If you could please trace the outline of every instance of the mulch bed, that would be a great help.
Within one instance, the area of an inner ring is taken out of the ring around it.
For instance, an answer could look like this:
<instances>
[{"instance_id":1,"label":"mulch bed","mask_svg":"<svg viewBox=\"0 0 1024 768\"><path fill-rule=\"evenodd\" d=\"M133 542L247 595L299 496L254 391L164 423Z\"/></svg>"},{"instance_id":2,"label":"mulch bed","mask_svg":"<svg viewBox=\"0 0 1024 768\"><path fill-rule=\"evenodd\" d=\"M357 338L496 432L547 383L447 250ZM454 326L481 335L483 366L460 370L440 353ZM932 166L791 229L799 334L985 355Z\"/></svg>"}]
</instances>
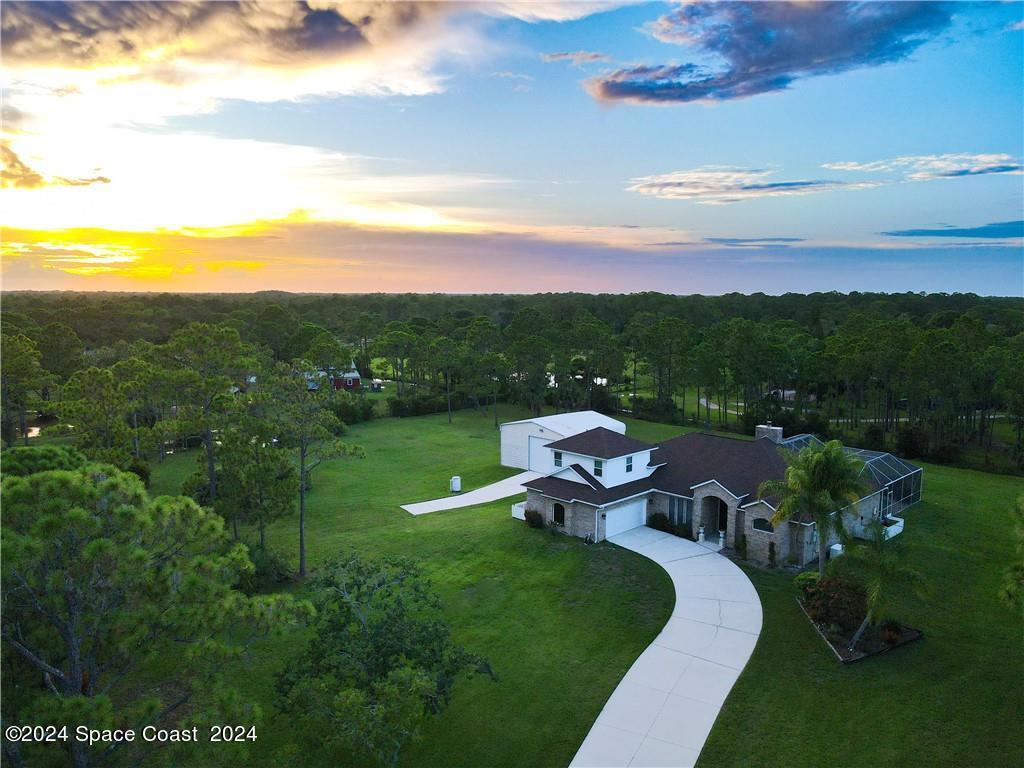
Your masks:
<instances>
[{"instance_id":1,"label":"mulch bed","mask_svg":"<svg viewBox=\"0 0 1024 768\"><path fill-rule=\"evenodd\" d=\"M878 627L869 627L864 633L854 651L849 649L850 637L833 631L827 626L814 621L807 612L801 599L797 597L797 602L809 622L831 649L839 661L845 664L850 664L889 651L920 639L925 635L921 630L901 625L897 633L889 632L884 640Z\"/></svg>"}]
</instances>

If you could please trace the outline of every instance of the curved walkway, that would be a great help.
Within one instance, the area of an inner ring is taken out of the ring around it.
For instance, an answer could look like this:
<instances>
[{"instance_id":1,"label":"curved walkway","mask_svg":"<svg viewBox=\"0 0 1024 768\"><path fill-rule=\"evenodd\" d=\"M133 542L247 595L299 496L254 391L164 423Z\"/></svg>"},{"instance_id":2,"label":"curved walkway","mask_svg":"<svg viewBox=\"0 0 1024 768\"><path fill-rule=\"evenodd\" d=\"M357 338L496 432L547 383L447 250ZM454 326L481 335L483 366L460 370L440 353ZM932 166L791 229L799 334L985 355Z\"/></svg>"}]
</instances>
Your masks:
<instances>
[{"instance_id":1,"label":"curved walkway","mask_svg":"<svg viewBox=\"0 0 1024 768\"><path fill-rule=\"evenodd\" d=\"M427 501L402 505L402 509L414 515L419 515L434 512L483 504L524 493L523 483L541 477L539 472L526 471L485 486L462 493Z\"/></svg>"},{"instance_id":2,"label":"curved walkway","mask_svg":"<svg viewBox=\"0 0 1024 768\"><path fill-rule=\"evenodd\" d=\"M652 559L670 573L677 600L672 614L661 633L637 659L612 694L571 763L572 768L683 767L694 765L725 699L753 651L762 626L762 610L757 592L743 571L729 559L694 542L642 526L608 540Z\"/></svg>"}]
</instances>

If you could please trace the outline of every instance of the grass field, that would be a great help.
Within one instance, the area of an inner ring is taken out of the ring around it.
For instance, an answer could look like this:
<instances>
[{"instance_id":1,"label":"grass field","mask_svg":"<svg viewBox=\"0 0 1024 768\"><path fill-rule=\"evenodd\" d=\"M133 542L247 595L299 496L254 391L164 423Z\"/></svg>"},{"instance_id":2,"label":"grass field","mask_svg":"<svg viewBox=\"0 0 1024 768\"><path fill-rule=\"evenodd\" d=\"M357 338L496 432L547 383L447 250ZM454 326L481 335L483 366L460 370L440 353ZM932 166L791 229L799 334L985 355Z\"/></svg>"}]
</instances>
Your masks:
<instances>
[{"instance_id":1,"label":"grass field","mask_svg":"<svg viewBox=\"0 0 1024 768\"><path fill-rule=\"evenodd\" d=\"M459 473L468 489L513 473L497 465L497 435L489 417L463 410L449 427L443 414L412 419L386 419L353 427L348 438L366 448L367 459L327 463L314 477L307 528L311 563L348 546L368 555L404 554L421 561L445 601L447 617L458 639L490 659L501 680L473 680L458 687L449 711L426 726L423 739L403 752L402 766L560 766L568 763L614 685L667 619L674 598L668 577L653 563L608 544L585 548L579 541L528 529L510 518L508 502L411 518L397 504L444 495L448 476ZM799 612L789 574L748 569L764 605L765 626L754 656L725 704L700 761L702 766L877 766L894 765L989 766L1016 765L1024 749L1024 732L1019 725L1024 706L1024 621L995 598L1002 570L1010 559L1009 506L1024 484L1015 478L927 465L923 502L907 513L907 530L893 542L910 565L922 574L929 591L922 599L908 592L898 600L898 618L925 631L924 641L849 667L841 666ZM289 742L301 744L304 766L332 766L338 763L302 734L301 725L273 713L273 674L295 644L294 636L262 642L234 677L236 685L268 711L253 764L275 766ZM152 493L174 493L195 465L195 454L179 454L154 467ZM681 433L682 427L627 420L629 435L652 442ZM271 543L294 555L297 523L293 517L272 527ZM523 411L502 407L501 420L525 416Z\"/></svg>"},{"instance_id":2,"label":"grass field","mask_svg":"<svg viewBox=\"0 0 1024 768\"><path fill-rule=\"evenodd\" d=\"M1008 532L1010 504L1024 489L1021 479L925 464L924 501L906 513L906 532L891 541L909 566L922 575L926 594L917 598L910 589L902 590L894 610L897 618L926 632L923 641L853 665L841 666L798 609L789 575L746 569L763 600L764 626L757 649L722 711L700 760L701 766L729 766L1017 766L1024 754L1024 730L1020 726L1024 703L1024 619L997 601L998 586L1013 551Z\"/></svg>"},{"instance_id":3,"label":"grass field","mask_svg":"<svg viewBox=\"0 0 1024 768\"><path fill-rule=\"evenodd\" d=\"M349 546L366 555L404 554L422 563L444 601L446 616L458 640L487 657L500 678L497 683L478 678L458 685L450 709L427 725L423 739L404 751L401 766L535 766L567 764L621 676L658 632L671 611L673 596L670 580L654 563L612 545L584 546L581 541L527 528L510 517L509 502L412 518L397 505L444 495L449 476L459 473L468 489L515 473L497 465L497 435L492 418L462 410L450 427L444 415L409 419L385 419L352 428L348 439L365 447L367 459L331 462L314 474L307 524L311 568L322 558ZM293 649L295 637L260 642L242 669L229 671L234 685L268 712L252 756L254 765L278 766L289 742L301 745L304 766L335 766L339 762L301 732L302 724L272 713L274 674ZM183 478L195 469L196 454L186 452L154 466L151 493L176 493ZM290 518L271 528L269 542L295 556L297 519ZM646 424L651 440L679 433L679 428ZM504 420L527 415L509 408L501 413Z\"/></svg>"}]
</instances>

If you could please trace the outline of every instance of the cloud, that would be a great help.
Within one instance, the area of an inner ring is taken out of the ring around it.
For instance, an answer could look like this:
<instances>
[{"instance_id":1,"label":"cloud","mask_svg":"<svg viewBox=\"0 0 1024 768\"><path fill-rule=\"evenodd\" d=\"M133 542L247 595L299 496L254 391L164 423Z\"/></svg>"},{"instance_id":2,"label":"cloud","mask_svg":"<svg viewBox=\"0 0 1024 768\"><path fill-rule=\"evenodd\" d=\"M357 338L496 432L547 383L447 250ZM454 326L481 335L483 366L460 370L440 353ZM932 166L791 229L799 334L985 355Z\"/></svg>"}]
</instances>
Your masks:
<instances>
[{"instance_id":1,"label":"cloud","mask_svg":"<svg viewBox=\"0 0 1024 768\"><path fill-rule=\"evenodd\" d=\"M883 235L894 237L948 237L994 239L1024 238L1024 220L991 223L975 227L958 227L947 225L938 228L928 229L908 229L883 232Z\"/></svg>"},{"instance_id":2,"label":"cloud","mask_svg":"<svg viewBox=\"0 0 1024 768\"><path fill-rule=\"evenodd\" d=\"M101 183L105 184L111 180L103 175L90 178L72 178L57 176L48 179L22 161L18 155L12 150L7 142L0 142L0 188L29 190L50 186L88 186Z\"/></svg>"},{"instance_id":3,"label":"cloud","mask_svg":"<svg viewBox=\"0 0 1024 768\"><path fill-rule=\"evenodd\" d=\"M691 200L707 204L725 204L753 198L804 195L843 189L852 189L876 186L879 182L860 182L854 183L835 180L813 179L782 181L772 181L767 178L775 172L764 169L749 169L726 166L704 166L695 169L641 177L632 179L626 190L644 195L673 200Z\"/></svg>"},{"instance_id":4,"label":"cloud","mask_svg":"<svg viewBox=\"0 0 1024 768\"><path fill-rule=\"evenodd\" d=\"M3 22L3 54L8 64L96 66L148 61L155 57L160 61L219 61L227 58L256 64L291 63L343 56L366 46L396 39L431 17L445 13L444 5L407 2L383 3L326 3L322 2L266 3L187 2L22 2L15 0L5 3Z\"/></svg>"},{"instance_id":5,"label":"cloud","mask_svg":"<svg viewBox=\"0 0 1024 768\"><path fill-rule=\"evenodd\" d=\"M647 30L660 41L685 45L703 58L724 64L715 69L693 63L625 67L587 81L587 90L598 100L653 104L664 104L730 100L783 90L799 79L834 74L903 60L952 24L951 5L932 2L821 2L799 3L767 2L718 2L710 3L688 3L652 23Z\"/></svg>"},{"instance_id":6,"label":"cloud","mask_svg":"<svg viewBox=\"0 0 1024 768\"><path fill-rule=\"evenodd\" d=\"M2 123L2 132L10 134L20 132L28 117L25 113L8 103L4 103L0 108L0 123Z\"/></svg>"},{"instance_id":7,"label":"cloud","mask_svg":"<svg viewBox=\"0 0 1024 768\"><path fill-rule=\"evenodd\" d=\"M806 179L775 181L768 179L775 171L767 169L752 169L728 166L704 166L694 169L633 178L626 190L664 199L691 200L708 204L725 204L753 198L792 195L804 195L843 189L866 189L902 183L998 174L1023 174L1024 168L1020 159L1008 154L989 153L985 154L951 153L939 155L904 156L886 160L864 162L844 161L825 163L821 168L848 173L885 173L888 177L859 181L840 179Z\"/></svg>"},{"instance_id":8,"label":"cloud","mask_svg":"<svg viewBox=\"0 0 1024 768\"><path fill-rule=\"evenodd\" d=\"M50 121L52 110L75 121L161 123L169 116L213 111L223 99L268 102L297 99L312 95L423 95L443 91L447 76L438 72L438 62L483 59L495 49L485 38L479 16L474 18L469 4L398 2L186 2L11 2L4 2L0 33L4 65L13 82L4 99ZM72 97L57 106L57 92Z\"/></svg>"},{"instance_id":9,"label":"cloud","mask_svg":"<svg viewBox=\"0 0 1024 768\"><path fill-rule=\"evenodd\" d=\"M491 74L491 76L496 78L517 80L532 81L535 79L531 75L509 71L499 71Z\"/></svg>"},{"instance_id":10,"label":"cloud","mask_svg":"<svg viewBox=\"0 0 1024 768\"><path fill-rule=\"evenodd\" d=\"M561 0L529 0L529 2L496 2L490 0L477 4L482 12L491 14L511 17L527 22L550 21L562 22L576 20L617 8L628 4L629 0Z\"/></svg>"},{"instance_id":11,"label":"cloud","mask_svg":"<svg viewBox=\"0 0 1024 768\"><path fill-rule=\"evenodd\" d=\"M34 189L45 185L45 180L40 174L21 161L17 154L5 143L0 143L0 161L2 161L2 170L0 170L0 187L7 188Z\"/></svg>"},{"instance_id":12,"label":"cloud","mask_svg":"<svg viewBox=\"0 0 1024 768\"><path fill-rule=\"evenodd\" d=\"M601 61L607 61L609 57L607 55L595 52L582 50L577 51L548 53L540 55L543 61L548 62L570 61L575 66L580 66L585 63L589 63Z\"/></svg>"},{"instance_id":13,"label":"cloud","mask_svg":"<svg viewBox=\"0 0 1024 768\"><path fill-rule=\"evenodd\" d=\"M286 219L300 211L307 219L347 221L376 227L470 229L473 215L455 208L469 199L479 208L487 207L491 191L506 187L511 180L486 174L412 172L401 160L358 156L320 148L192 133L168 133L119 127L63 125L55 125L45 135L23 134L9 141L7 150L46 183L14 182L25 175L24 167L16 167L0 211L0 224L37 229L58 229L87 226L126 230L213 228L266 219ZM90 181L96 165L117 183L94 185L88 192L72 187L68 183ZM88 165L83 159L82 147L89 149Z\"/></svg>"},{"instance_id":14,"label":"cloud","mask_svg":"<svg viewBox=\"0 0 1024 768\"><path fill-rule=\"evenodd\" d=\"M825 164L824 169L870 173L877 172L902 172L906 179L915 181L1006 173L1021 174L1024 170L1021 159L1007 154L979 154L958 153L936 155L906 156L885 160L865 162L844 161Z\"/></svg>"},{"instance_id":15,"label":"cloud","mask_svg":"<svg viewBox=\"0 0 1024 768\"><path fill-rule=\"evenodd\" d=\"M704 242L717 245L743 248L780 247L788 247L792 244L796 243L805 242L805 238L791 237L753 237L749 238L727 237L711 237L704 238Z\"/></svg>"}]
</instances>

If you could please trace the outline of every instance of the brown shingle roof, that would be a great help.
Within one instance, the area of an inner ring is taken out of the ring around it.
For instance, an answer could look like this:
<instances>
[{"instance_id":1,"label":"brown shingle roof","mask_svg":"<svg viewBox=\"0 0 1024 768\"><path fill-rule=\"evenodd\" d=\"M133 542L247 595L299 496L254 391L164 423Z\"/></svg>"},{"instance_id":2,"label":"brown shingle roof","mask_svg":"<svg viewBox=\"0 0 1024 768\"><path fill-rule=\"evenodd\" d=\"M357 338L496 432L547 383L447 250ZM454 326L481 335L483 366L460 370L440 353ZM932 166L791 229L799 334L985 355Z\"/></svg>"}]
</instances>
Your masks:
<instances>
[{"instance_id":1,"label":"brown shingle roof","mask_svg":"<svg viewBox=\"0 0 1024 768\"><path fill-rule=\"evenodd\" d=\"M783 479L787 467L777 444L766 438L754 442L700 433L690 433L658 444L655 464L664 464L647 477L607 489L578 465L571 466L588 484L580 483L556 477L543 477L524 484L527 488L557 499L603 505L640 493L656 490L687 497L692 496L692 487L715 480L737 497L746 497L747 503L755 500L760 483L769 479Z\"/></svg>"},{"instance_id":2,"label":"brown shingle roof","mask_svg":"<svg viewBox=\"0 0 1024 768\"><path fill-rule=\"evenodd\" d=\"M528 489L537 491L546 496L567 502L578 501L597 506L601 506L639 493L643 493L652 489L652 478L646 478L609 488L600 485L596 488L590 485L555 477L543 477L523 484Z\"/></svg>"},{"instance_id":3,"label":"brown shingle roof","mask_svg":"<svg viewBox=\"0 0 1024 768\"><path fill-rule=\"evenodd\" d=\"M609 459L648 450L654 446L626 436L603 427L597 427L581 433L548 444L547 447L555 450L568 452L601 459Z\"/></svg>"},{"instance_id":4,"label":"brown shingle roof","mask_svg":"<svg viewBox=\"0 0 1024 768\"><path fill-rule=\"evenodd\" d=\"M658 490L689 496L692 487L714 479L737 497L749 496L748 502L755 500L760 483L766 480L784 478L787 465L776 443L766 438L753 441L742 440L701 433L690 433L662 442L659 447L659 462L667 462L665 466L654 472Z\"/></svg>"}]
</instances>

